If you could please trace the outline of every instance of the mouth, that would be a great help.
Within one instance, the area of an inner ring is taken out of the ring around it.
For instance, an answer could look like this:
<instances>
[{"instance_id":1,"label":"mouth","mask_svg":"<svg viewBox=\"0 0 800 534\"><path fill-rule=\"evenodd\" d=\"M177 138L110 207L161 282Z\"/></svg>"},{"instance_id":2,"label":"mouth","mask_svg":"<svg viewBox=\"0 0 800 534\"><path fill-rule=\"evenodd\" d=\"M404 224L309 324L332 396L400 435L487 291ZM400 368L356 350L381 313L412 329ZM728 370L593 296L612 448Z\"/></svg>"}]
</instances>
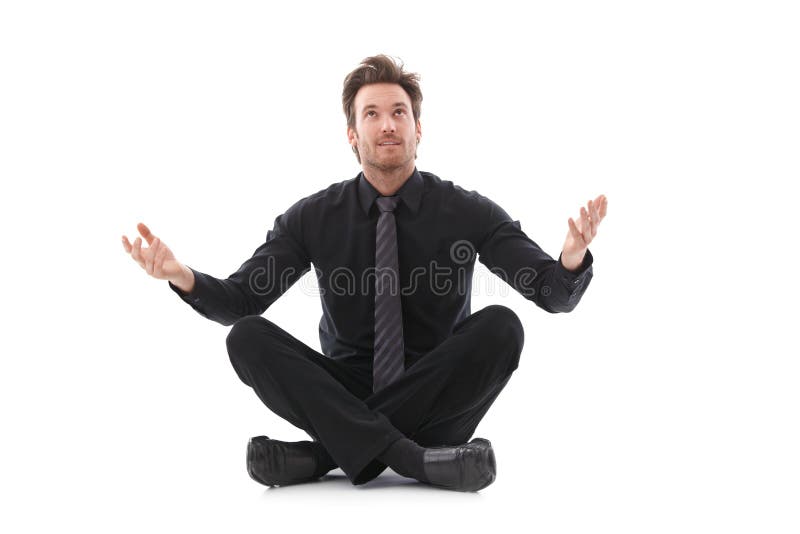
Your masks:
<instances>
[{"instance_id":1,"label":"mouth","mask_svg":"<svg viewBox=\"0 0 800 534\"><path fill-rule=\"evenodd\" d=\"M386 141L384 142L378 143L378 146L395 146L400 145L400 142L398 141Z\"/></svg>"}]
</instances>

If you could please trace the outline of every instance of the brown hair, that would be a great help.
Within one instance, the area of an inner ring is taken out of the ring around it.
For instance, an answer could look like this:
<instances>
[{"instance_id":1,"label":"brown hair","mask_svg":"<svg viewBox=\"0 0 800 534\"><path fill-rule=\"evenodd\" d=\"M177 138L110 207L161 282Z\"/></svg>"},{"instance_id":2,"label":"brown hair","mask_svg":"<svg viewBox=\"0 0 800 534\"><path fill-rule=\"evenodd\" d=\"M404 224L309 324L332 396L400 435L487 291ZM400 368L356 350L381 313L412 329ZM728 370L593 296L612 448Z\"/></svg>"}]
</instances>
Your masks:
<instances>
[{"instance_id":1,"label":"brown hair","mask_svg":"<svg viewBox=\"0 0 800 534\"><path fill-rule=\"evenodd\" d=\"M391 83L400 85L408 95L411 101L413 115L415 123L419 119L421 112L422 93L419 84L420 77L417 73L404 72L402 60L398 63L391 57L381 54L363 59L360 65L346 76L342 95L343 110L347 120L347 127L355 129L355 117L354 104L356 93L365 85L377 83ZM353 149L360 163L360 156L354 146Z\"/></svg>"}]
</instances>

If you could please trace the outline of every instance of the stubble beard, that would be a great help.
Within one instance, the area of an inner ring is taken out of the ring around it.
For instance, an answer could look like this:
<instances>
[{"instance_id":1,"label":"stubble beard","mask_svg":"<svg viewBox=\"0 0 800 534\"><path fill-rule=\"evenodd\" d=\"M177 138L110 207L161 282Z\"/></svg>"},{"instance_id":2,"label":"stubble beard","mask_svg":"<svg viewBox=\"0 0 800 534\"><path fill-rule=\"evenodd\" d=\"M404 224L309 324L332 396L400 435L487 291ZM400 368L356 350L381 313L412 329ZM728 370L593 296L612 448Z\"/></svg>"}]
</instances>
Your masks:
<instances>
[{"instance_id":1,"label":"stubble beard","mask_svg":"<svg viewBox=\"0 0 800 534\"><path fill-rule=\"evenodd\" d=\"M396 160L398 159L393 158L387 162L378 161L377 154L378 149L376 145L375 151L371 151L365 150L361 153L362 159L365 165L373 168L382 172L389 172L401 169L408 165L410 161L413 161L415 154L408 152L405 142L402 145L404 151L401 162Z\"/></svg>"}]
</instances>

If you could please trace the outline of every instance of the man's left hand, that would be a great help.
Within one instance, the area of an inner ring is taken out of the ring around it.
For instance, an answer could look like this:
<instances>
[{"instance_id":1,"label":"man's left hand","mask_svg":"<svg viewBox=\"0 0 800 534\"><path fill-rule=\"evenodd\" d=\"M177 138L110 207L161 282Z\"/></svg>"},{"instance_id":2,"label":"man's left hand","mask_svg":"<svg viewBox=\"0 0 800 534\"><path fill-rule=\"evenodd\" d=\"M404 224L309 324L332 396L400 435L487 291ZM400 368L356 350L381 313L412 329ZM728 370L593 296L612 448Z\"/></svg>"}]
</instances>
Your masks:
<instances>
[{"instance_id":1,"label":"man's left hand","mask_svg":"<svg viewBox=\"0 0 800 534\"><path fill-rule=\"evenodd\" d=\"M607 213L607 198L601 194L594 201L589 200L586 208L580 207L580 219L576 222L572 218L568 218L569 231L566 238L561 256L561 261L564 267L571 271L576 271L582 264L588 246L597 234L597 228Z\"/></svg>"}]
</instances>

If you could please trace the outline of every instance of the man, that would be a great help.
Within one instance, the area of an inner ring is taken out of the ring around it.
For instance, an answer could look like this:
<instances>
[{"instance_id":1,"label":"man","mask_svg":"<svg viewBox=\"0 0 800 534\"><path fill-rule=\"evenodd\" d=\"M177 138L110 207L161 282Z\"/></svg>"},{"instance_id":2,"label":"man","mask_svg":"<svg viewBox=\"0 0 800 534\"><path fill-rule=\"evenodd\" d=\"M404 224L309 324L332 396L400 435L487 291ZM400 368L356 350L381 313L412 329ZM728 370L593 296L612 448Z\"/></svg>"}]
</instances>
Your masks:
<instances>
[{"instance_id":1,"label":"man","mask_svg":"<svg viewBox=\"0 0 800 534\"><path fill-rule=\"evenodd\" d=\"M368 58L345 78L343 96L348 139L363 171L357 176L301 199L276 219L264 242L238 270L223 281L183 265L143 223L137 227L150 246L142 250L139 236L132 245L123 235L123 247L153 277L169 281L169 287L201 315L232 328L226 340L231 363L239 376L272 411L308 433L315 440L289 443L258 435L248 443L247 464L250 477L266 485L283 485L315 480L339 465L354 485L376 478L388 466L400 474L442 488L474 492L492 484L497 471L491 442L480 437L467 441L516 368L525 338L519 318L509 308L493 304L471 315L469 294L475 257L531 301L551 313L572 311L592 278L592 257L587 248L608 208L603 194L582 209L579 221L568 220L569 231L558 261L543 252L500 207L489 199L415 168L416 149L421 138L419 77L384 55ZM260 315L313 265L319 282L323 311L319 327L322 355Z\"/></svg>"}]
</instances>

